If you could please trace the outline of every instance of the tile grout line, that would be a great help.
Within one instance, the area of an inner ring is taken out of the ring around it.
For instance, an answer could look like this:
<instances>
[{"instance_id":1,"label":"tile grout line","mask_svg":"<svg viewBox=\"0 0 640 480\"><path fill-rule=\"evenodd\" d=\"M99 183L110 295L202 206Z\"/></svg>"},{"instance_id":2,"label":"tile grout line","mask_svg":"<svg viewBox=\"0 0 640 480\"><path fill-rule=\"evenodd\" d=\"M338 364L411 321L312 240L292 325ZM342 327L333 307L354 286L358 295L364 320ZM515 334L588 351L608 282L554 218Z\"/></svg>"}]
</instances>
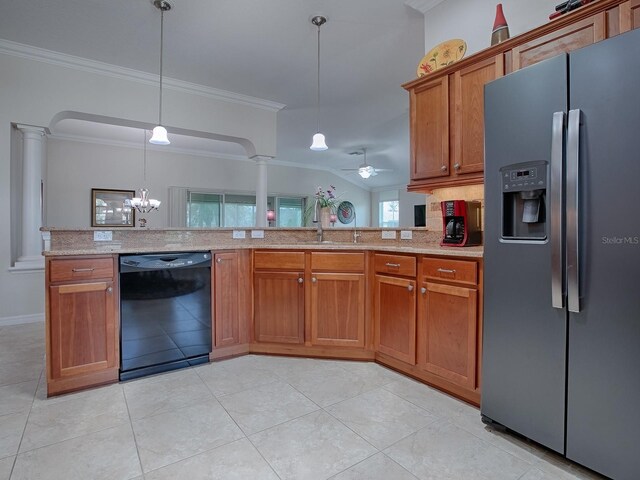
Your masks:
<instances>
[{"instance_id":1,"label":"tile grout line","mask_svg":"<svg viewBox=\"0 0 640 480\"><path fill-rule=\"evenodd\" d=\"M145 473L142 464L138 445L135 430L133 426L133 422L130 411L127 398L124 387L122 387L122 392L127 410L127 412L129 419L129 426L130 426L136 450L136 454L138 459L138 462L143 479L145 478Z\"/></svg>"},{"instance_id":2,"label":"tile grout line","mask_svg":"<svg viewBox=\"0 0 640 480\"><path fill-rule=\"evenodd\" d=\"M282 479L277 473L274 468L271 464L264 456L251 440L249 437L239 425L236 421L219 400L210 388L208 384L204 381L200 375L196 371L196 373L206 387L216 400L238 428L245 438L252 446L273 472L278 479Z\"/></svg>"}]
</instances>

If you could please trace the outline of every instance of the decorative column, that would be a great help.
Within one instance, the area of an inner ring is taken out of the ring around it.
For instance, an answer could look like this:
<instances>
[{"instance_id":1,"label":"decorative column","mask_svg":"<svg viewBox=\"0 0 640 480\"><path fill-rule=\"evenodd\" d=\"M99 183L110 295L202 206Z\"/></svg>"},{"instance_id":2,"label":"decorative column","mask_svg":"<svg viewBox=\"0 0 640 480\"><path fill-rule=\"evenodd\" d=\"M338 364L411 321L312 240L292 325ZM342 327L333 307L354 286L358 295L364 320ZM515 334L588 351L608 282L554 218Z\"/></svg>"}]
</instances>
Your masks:
<instances>
[{"instance_id":1,"label":"decorative column","mask_svg":"<svg viewBox=\"0 0 640 480\"><path fill-rule=\"evenodd\" d=\"M263 228L267 226L267 195L268 197L267 188L267 160L271 158L266 156L258 156L253 157L257 164L258 170L256 189L256 221L255 226Z\"/></svg>"},{"instance_id":2,"label":"decorative column","mask_svg":"<svg viewBox=\"0 0 640 480\"><path fill-rule=\"evenodd\" d=\"M21 237L21 251L14 268L27 270L44 268L44 258L42 254L42 239L40 231L43 219L43 202L42 193L43 171L45 157L44 138L46 132L44 128L24 125L16 125L23 135L22 162L22 196Z\"/></svg>"}]
</instances>

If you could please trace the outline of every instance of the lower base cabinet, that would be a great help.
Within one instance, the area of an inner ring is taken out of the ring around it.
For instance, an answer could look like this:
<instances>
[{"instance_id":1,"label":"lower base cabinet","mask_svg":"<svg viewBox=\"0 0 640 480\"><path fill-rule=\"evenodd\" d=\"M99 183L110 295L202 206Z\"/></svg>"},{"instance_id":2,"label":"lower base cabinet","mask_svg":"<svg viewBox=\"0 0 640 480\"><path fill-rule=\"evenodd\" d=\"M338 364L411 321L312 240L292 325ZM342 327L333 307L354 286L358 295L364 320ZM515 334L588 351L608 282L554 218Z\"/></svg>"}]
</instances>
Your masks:
<instances>
[{"instance_id":1,"label":"lower base cabinet","mask_svg":"<svg viewBox=\"0 0 640 480\"><path fill-rule=\"evenodd\" d=\"M249 343L250 318L251 314L250 251L244 250L236 251L212 252L213 264L212 282L213 294L213 334L212 343L215 356L226 352L225 347L234 347ZM232 349L229 353L233 354L237 352Z\"/></svg>"},{"instance_id":2,"label":"lower base cabinet","mask_svg":"<svg viewBox=\"0 0 640 480\"><path fill-rule=\"evenodd\" d=\"M375 275L375 315L374 322L376 350L410 365L415 365L416 359L416 317L415 280L381 275Z\"/></svg>"},{"instance_id":3,"label":"lower base cabinet","mask_svg":"<svg viewBox=\"0 0 640 480\"><path fill-rule=\"evenodd\" d=\"M304 344L304 281L302 273L292 272L255 272L254 277L254 292L255 312L254 321L256 342L266 342L296 344Z\"/></svg>"},{"instance_id":4,"label":"lower base cabinet","mask_svg":"<svg viewBox=\"0 0 640 480\"><path fill-rule=\"evenodd\" d=\"M418 365L422 370L444 378L455 384L470 390L476 388L477 330L477 290L464 287L431 283L422 284L419 317Z\"/></svg>"},{"instance_id":5,"label":"lower base cabinet","mask_svg":"<svg viewBox=\"0 0 640 480\"><path fill-rule=\"evenodd\" d=\"M118 380L119 361L117 291L117 257L106 256L86 258L48 258L46 263L47 321L46 343L47 371L47 392L49 396L116 381Z\"/></svg>"},{"instance_id":6,"label":"lower base cabinet","mask_svg":"<svg viewBox=\"0 0 640 480\"><path fill-rule=\"evenodd\" d=\"M364 348L365 338L365 274L351 273L313 273L311 280L311 343L315 345L357 347Z\"/></svg>"}]
</instances>

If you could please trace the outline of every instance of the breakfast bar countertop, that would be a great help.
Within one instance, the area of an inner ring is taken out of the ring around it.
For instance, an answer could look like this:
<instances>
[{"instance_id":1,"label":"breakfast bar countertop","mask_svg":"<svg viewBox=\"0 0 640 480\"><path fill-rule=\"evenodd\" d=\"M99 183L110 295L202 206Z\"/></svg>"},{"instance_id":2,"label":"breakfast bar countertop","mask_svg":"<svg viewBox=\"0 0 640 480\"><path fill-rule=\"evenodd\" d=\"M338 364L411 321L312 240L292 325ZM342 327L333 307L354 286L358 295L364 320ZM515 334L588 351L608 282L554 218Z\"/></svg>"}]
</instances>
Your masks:
<instances>
[{"instance_id":1,"label":"breakfast bar countertop","mask_svg":"<svg viewBox=\"0 0 640 480\"><path fill-rule=\"evenodd\" d=\"M440 232L430 231L423 228L399 229L361 228L357 229L357 243L353 242L354 229L336 228L324 229L324 242L316 242L316 228L257 228L181 229L172 228L164 229L139 229L123 228L101 229L92 228L82 229L49 228L44 226L42 233L45 243L44 256L60 256L143 253L182 251L254 249L283 249L341 251L347 250L370 251L385 251L399 253L481 258L483 254L483 246L457 247L440 247ZM111 241L94 241L94 234L98 232L111 232ZM384 231L396 232L395 239L381 239ZM243 231L246 238L233 238L233 231ZM400 239L401 232L411 232L411 239ZM252 233L258 232L265 238L252 238Z\"/></svg>"}]
</instances>

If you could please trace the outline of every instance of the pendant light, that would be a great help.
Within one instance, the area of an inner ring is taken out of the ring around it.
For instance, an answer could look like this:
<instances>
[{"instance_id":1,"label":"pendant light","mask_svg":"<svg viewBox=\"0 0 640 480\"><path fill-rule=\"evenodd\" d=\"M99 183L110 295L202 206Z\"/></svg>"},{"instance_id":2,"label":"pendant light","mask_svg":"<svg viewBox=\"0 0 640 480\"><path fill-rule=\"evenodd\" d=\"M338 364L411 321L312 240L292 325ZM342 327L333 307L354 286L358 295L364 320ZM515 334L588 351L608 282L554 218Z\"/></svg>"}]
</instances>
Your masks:
<instances>
[{"instance_id":1,"label":"pendant light","mask_svg":"<svg viewBox=\"0 0 640 480\"><path fill-rule=\"evenodd\" d=\"M313 137L312 143L310 149L314 151L323 151L328 149L325 140L325 136L320 131L320 27L327 22L327 18L323 16L313 16L311 19L311 23L317 27L317 34L318 38L317 43L317 132Z\"/></svg>"},{"instance_id":2,"label":"pendant light","mask_svg":"<svg viewBox=\"0 0 640 480\"><path fill-rule=\"evenodd\" d=\"M164 12L171 10L171 6L166 0L154 0L154 6L161 11L161 26L160 33L161 31L160 46L160 67L159 84L160 88L159 95L159 118L158 125L153 130L153 134L149 142L158 145L169 145L170 143L167 134L167 130L162 125L162 98L163 76L163 34Z\"/></svg>"},{"instance_id":3,"label":"pendant light","mask_svg":"<svg viewBox=\"0 0 640 480\"><path fill-rule=\"evenodd\" d=\"M161 202L158 200L149 198L149 191L146 187L140 188L140 196L131 199L131 207L135 208L139 213L144 214L148 213L154 210L157 210ZM146 129L143 132L143 185L146 185L146 165L147 161L146 148ZM139 217L139 227L145 227L147 220L143 217Z\"/></svg>"}]
</instances>

